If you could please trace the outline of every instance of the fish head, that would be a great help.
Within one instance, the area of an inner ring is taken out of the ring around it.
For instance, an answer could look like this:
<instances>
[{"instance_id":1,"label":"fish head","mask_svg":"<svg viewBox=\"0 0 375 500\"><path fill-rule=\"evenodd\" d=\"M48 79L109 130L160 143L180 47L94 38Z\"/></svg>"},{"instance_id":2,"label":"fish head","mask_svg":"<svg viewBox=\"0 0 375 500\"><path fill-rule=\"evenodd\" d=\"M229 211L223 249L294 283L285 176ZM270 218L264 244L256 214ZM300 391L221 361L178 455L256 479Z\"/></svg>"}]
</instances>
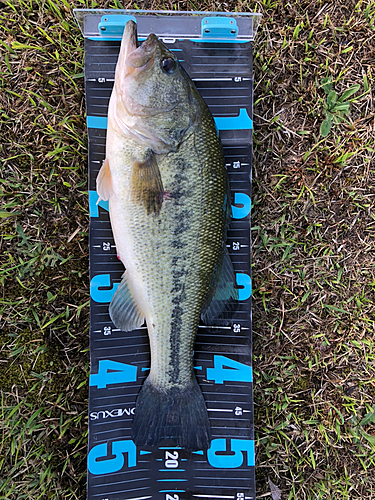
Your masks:
<instances>
[{"instance_id":1,"label":"fish head","mask_svg":"<svg viewBox=\"0 0 375 500\"><path fill-rule=\"evenodd\" d=\"M143 43L137 45L137 26L133 21L128 21L125 28L115 75L116 110L112 105L112 110L116 117L116 123L126 135L130 135L139 142L146 145L156 153L164 153L177 150L188 130L199 122L200 116L200 106L199 97L193 83L181 66L176 55L163 44L155 34L150 34Z\"/></svg>"}]
</instances>

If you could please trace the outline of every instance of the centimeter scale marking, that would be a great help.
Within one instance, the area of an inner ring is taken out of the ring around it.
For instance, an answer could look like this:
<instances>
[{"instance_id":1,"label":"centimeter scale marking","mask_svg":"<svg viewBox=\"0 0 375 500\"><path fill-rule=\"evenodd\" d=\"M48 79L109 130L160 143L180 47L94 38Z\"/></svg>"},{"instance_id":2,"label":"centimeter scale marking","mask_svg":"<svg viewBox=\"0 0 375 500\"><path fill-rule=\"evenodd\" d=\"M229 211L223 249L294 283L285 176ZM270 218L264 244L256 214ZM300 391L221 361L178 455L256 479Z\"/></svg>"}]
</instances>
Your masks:
<instances>
[{"instance_id":1,"label":"centimeter scale marking","mask_svg":"<svg viewBox=\"0 0 375 500\"><path fill-rule=\"evenodd\" d=\"M108 314L108 305L121 279L123 267L117 257L108 214L108 204L101 202L97 205L96 176L105 157L106 114L114 79L114 72L120 42L85 40L86 53L85 66L89 145L91 323L90 336L91 360L89 418L88 499L109 500L190 500L194 498L248 500L255 499L251 345L250 212L251 206L252 44L220 44L220 50L212 43L199 44L187 40L175 42L174 46L181 54L184 66L213 113L221 138L232 191L233 220L228 235L227 245L234 267L240 298L239 307L227 327L199 325L195 353L196 374L207 404L213 435L210 450L189 453L173 445L138 449L131 440L131 423L135 408L135 399L149 369L150 359L146 326L126 334L113 326Z\"/></svg>"}]
</instances>

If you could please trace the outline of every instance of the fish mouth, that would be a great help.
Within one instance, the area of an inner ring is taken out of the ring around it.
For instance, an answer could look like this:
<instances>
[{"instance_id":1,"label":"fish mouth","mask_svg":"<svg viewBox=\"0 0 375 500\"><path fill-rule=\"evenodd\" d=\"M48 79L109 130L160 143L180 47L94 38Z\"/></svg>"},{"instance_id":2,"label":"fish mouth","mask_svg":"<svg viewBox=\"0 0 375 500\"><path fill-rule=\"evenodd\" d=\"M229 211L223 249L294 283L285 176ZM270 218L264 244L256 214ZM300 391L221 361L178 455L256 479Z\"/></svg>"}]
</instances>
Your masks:
<instances>
[{"instance_id":1,"label":"fish mouth","mask_svg":"<svg viewBox=\"0 0 375 500\"><path fill-rule=\"evenodd\" d=\"M145 65L151 61L152 57L155 52L158 38L154 35L149 35L146 41L141 44L138 43L137 38L137 25L134 21L130 20L126 23L123 35L118 59L116 67L116 76L118 81L120 81L133 73L135 69L143 69Z\"/></svg>"},{"instance_id":2,"label":"fish mouth","mask_svg":"<svg viewBox=\"0 0 375 500\"><path fill-rule=\"evenodd\" d=\"M130 48L130 52L136 49L138 45L137 42L137 24L133 21L131 20L126 23L123 36L123 39L127 45L127 49L128 54Z\"/></svg>"},{"instance_id":3,"label":"fish mouth","mask_svg":"<svg viewBox=\"0 0 375 500\"><path fill-rule=\"evenodd\" d=\"M127 22L125 27L122 44L125 45L125 63L128 68L134 68L138 69L143 68L153 59L157 45L158 39L156 35L150 34L144 42L139 45L137 41L137 24L131 20Z\"/></svg>"}]
</instances>

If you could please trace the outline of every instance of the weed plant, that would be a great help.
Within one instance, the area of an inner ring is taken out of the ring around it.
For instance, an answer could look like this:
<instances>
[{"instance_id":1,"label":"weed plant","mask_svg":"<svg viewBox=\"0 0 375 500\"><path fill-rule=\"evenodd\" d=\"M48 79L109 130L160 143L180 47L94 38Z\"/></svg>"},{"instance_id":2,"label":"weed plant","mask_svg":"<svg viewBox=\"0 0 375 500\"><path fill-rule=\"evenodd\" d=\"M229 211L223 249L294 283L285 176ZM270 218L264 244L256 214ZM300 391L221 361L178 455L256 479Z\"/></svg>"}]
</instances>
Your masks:
<instances>
[{"instance_id":1,"label":"weed plant","mask_svg":"<svg viewBox=\"0 0 375 500\"><path fill-rule=\"evenodd\" d=\"M0 500L85 499L87 427L88 336L89 318L87 161L83 69L83 40L71 12L74 7L97 7L155 9L257 11L264 15L254 50L255 82L255 116L252 232L254 293L253 297L257 498L309 500L375 500L375 385L374 312L375 282L374 258L375 210L374 120L375 0L298 1L294 0L219 1L149 1L133 3L59 0L0 0L0 119L1 123L0 162L0 377L1 397L0 420Z\"/></svg>"}]
</instances>

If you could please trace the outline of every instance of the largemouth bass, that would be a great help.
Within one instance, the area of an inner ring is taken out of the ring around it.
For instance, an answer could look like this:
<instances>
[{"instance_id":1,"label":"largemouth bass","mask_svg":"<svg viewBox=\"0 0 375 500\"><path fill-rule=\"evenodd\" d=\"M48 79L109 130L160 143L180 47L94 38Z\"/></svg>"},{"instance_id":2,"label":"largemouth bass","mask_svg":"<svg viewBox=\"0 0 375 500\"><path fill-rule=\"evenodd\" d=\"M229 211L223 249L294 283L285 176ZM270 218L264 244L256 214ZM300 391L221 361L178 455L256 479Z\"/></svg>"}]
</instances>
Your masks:
<instances>
[{"instance_id":1,"label":"largemouth bass","mask_svg":"<svg viewBox=\"0 0 375 500\"><path fill-rule=\"evenodd\" d=\"M228 180L222 150L212 115L174 54L153 33L138 47L136 24L129 20L125 28L116 69L115 82L109 105L106 150L106 157L97 179L97 189L100 199L109 200L109 213L118 255L126 270L110 305L110 315L116 327L126 332L139 328L146 319L151 353L151 368L137 398L135 415L132 426L132 436L135 444L155 446L169 438L188 451L205 450L210 446L211 430L204 399L194 374L193 363L194 342L200 318L210 324L227 308L227 303L237 299L233 269L224 243L231 214Z\"/></svg>"}]
</instances>

